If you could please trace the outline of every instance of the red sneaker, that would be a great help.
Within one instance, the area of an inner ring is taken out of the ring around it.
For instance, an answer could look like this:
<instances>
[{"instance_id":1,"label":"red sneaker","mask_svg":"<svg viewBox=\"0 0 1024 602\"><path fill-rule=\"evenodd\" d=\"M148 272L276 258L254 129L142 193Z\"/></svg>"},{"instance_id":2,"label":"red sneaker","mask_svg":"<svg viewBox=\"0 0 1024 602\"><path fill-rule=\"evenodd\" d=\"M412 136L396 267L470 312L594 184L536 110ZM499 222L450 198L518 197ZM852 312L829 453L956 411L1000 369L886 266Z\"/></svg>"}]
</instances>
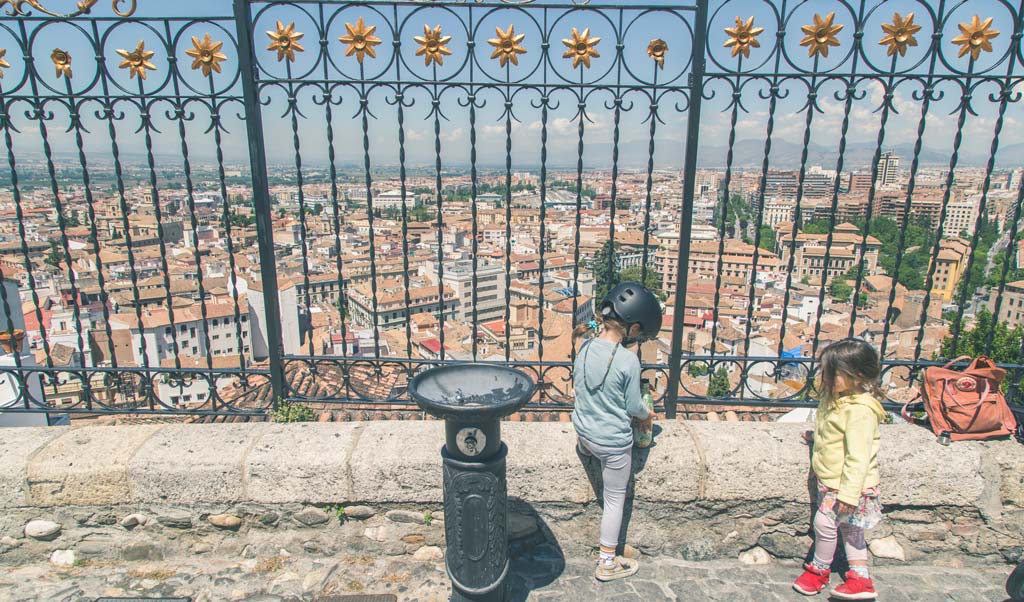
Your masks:
<instances>
[{"instance_id":1,"label":"red sneaker","mask_svg":"<svg viewBox=\"0 0 1024 602\"><path fill-rule=\"evenodd\" d=\"M841 600L871 600L876 599L877 595L870 578L865 579L853 571L848 571L845 576L845 582L831 591L831 595L835 598Z\"/></svg>"},{"instance_id":2,"label":"red sneaker","mask_svg":"<svg viewBox=\"0 0 1024 602\"><path fill-rule=\"evenodd\" d=\"M830 571L817 569L810 563L804 565L804 571L801 575L793 584L794 590L804 595L815 595L819 593L828 586L830 578Z\"/></svg>"}]
</instances>

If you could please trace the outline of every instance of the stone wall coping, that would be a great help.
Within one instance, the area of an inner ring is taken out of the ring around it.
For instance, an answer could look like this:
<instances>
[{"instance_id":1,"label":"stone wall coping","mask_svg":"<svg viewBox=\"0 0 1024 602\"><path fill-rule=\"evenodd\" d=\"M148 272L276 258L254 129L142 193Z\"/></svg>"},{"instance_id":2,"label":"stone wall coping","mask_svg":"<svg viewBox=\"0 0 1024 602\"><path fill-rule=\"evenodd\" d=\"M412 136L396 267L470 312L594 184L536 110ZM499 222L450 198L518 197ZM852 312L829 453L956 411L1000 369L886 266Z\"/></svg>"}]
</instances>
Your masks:
<instances>
[{"instance_id":1,"label":"stone wall coping","mask_svg":"<svg viewBox=\"0 0 1024 602\"><path fill-rule=\"evenodd\" d=\"M443 423L383 421L358 423L238 424L5 428L0 433L0 508L159 503L355 503L420 504L441 502L441 467ZM651 449L635 453L637 499L650 502L757 501L805 502L808 498L809 449L800 439L808 424L664 421ZM909 507L974 506L986 517L998 517L1005 506L1024 507L1024 446L1012 441L958 442L944 448L927 430L906 424L882 426L881 472L884 504ZM567 423L502 423L502 434L508 446L508 494L532 503L587 503L595 496L575 452L575 432Z\"/></svg>"}]
</instances>

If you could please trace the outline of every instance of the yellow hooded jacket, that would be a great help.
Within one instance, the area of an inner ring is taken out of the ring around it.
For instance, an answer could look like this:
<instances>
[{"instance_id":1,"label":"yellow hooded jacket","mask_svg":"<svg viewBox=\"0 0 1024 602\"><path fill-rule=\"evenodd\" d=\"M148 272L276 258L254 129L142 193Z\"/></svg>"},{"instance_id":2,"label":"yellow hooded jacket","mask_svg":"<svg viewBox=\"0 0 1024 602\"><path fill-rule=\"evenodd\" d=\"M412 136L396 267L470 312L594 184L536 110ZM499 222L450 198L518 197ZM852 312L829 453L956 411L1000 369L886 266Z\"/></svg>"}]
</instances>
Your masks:
<instances>
[{"instance_id":1,"label":"yellow hooded jacket","mask_svg":"<svg viewBox=\"0 0 1024 602\"><path fill-rule=\"evenodd\" d=\"M819 481L828 488L838 490L838 501L857 507L862 490L879 485L879 474L877 460L880 439L879 424L886 414L879 402L870 394L862 393L838 398L831 404L821 403L817 411L812 460L812 468Z\"/></svg>"}]
</instances>

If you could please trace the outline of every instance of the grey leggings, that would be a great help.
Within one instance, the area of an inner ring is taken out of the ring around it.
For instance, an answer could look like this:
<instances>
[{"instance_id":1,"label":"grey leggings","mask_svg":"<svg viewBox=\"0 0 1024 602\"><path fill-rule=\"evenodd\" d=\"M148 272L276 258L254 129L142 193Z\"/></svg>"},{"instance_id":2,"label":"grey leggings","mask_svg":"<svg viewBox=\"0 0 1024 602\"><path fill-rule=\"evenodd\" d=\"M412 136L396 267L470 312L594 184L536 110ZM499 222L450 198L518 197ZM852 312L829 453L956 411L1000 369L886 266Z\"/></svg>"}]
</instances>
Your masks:
<instances>
[{"instance_id":1,"label":"grey leggings","mask_svg":"<svg viewBox=\"0 0 1024 602\"><path fill-rule=\"evenodd\" d=\"M814 557L816 562L823 567L831 564L837 547L837 531L842 533L847 560L851 562L861 561L866 562L868 557L864 529L845 522L839 522L822 512L817 512L813 523L815 534L815 546Z\"/></svg>"},{"instance_id":2,"label":"grey leggings","mask_svg":"<svg viewBox=\"0 0 1024 602\"><path fill-rule=\"evenodd\" d=\"M579 452L585 456L595 457L601 463L603 486L603 512L600 531L600 546L615 549L618 541L623 518L624 505L631 472L632 456L632 445L621 448L604 447L579 436L578 441Z\"/></svg>"}]
</instances>

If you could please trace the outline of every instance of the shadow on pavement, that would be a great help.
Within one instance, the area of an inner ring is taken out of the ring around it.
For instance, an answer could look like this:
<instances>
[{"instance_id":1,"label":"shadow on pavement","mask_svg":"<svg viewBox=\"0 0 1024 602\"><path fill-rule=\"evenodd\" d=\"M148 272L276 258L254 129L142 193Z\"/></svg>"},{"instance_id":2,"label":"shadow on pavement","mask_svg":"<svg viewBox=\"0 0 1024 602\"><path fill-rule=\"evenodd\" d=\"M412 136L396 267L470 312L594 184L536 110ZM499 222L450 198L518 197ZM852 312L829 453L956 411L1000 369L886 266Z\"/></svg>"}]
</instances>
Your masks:
<instances>
[{"instance_id":1,"label":"shadow on pavement","mask_svg":"<svg viewBox=\"0 0 1024 602\"><path fill-rule=\"evenodd\" d=\"M507 583L510 602L525 602L531 591L550 585L562 575L566 566L564 554L557 540L544 520L529 503L517 498L509 498L509 511L523 517L515 520L535 520L538 528L536 532L524 538L511 541L509 547L510 572Z\"/></svg>"}]
</instances>

